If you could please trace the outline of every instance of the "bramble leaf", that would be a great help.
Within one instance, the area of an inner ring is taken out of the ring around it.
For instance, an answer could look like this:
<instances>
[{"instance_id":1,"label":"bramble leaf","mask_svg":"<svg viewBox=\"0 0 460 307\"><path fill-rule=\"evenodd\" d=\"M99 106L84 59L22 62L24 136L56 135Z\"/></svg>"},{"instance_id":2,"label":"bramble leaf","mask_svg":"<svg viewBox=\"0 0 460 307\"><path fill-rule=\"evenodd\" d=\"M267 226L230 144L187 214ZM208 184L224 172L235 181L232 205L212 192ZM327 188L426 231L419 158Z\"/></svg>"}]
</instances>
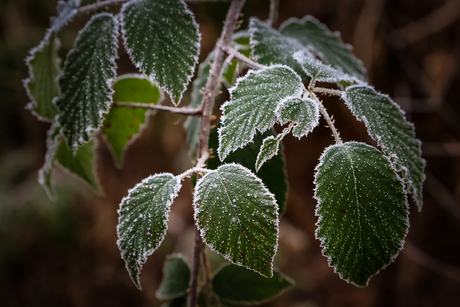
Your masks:
<instances>
[{"instance_id":1,"label":"bramble leaf","mask_svg":"<svg viewBox=\"0 0 460 307\"><path fill-rule=\"evenodd\" d=\"M200 33L192 12L187 8L183 0L142 0L138 1L132 1L123 5L121 13L122 18L123 37L127 51L136 67L156 81L171 97L174 103L178 104L193 74L194 68L197 62L200 49Z\"/></svg>"},{"instance_id":2,"label":"bramble leaf","mask_svg":"<svg viewBox=\"0 0 460 307\"><path fill-rule=\"evenodd\" d=\"M293 286L293 281L282 274L276 271L273 272L273 276L269 278L264 277L252 271L242 267L231 264L224 266L216 272L212 280L212 291L222 300L226 302L238 304L259 304L265 302L274 298Z\"/></svg>"},{"instance_id":3,"label":"bramble leaf","mask_svg":"<svg viewBox=\"0 0 460 307\"><path fill-rule=\"evenodd\" d=\"M282 143L280 143L281 148L280 153L265 163L257 172L257 176L261 179L270 192L274 194L279 208L278 212L280 216L284 213L287 193L287 184L285 168L285 158L282 148ZM262 145L263 140L274 135L274 134L271 128L264 133L256 133L253 144L243 147L228 155L222 163L218 157L211 157L208 161L208 169L216 169L221 165L225 163L235 163L240 164L245 167L256 173L256 169L255 167L258 154ZM213 128L211 131L209 141L209 148L215 151L218 146L218 136L217 129Z\"/></svg>"},{"instance_id":4,"label":"bramble leaf","mask_svg":"<svg viewBox=\"0 0 460 307\"><path fill-rule=\"evenodd\" d=\"M304 46L311 52L322 59L326 63L346 73L365 81L367 80L367 73L361 61L354 56L351 50L351 46L342 42L339 33L330 31L327 27L312 16L307 16L300 20L293 18L288 20L280 26L280 33L285 36L295 39Z\"/></svg>"},{"instance_id":5,"label":"bramble leaf","mask_svg":"<svg viewBox=\"0 0 460 307\"><path fill-rule=\"evenodd\" d=\"M255 271L266 277L271 277L273 273L273 260L278 244L278 231L279 227L278 208L274 197L257 177L249 170L238 164L226 164L208 173L198 181L195 190L194 204L195 210L195 219L204 241L211 249L223 255L227 260Z\"/></svg>"},{"instance_id":6,"label":"bramble leaf","mask_svg":"<svg viewBox=\"0 0 460 307\"><path fill-rule=\"evenodd\" d=\"M408 191L412 194L419 211L421 211L423 204L423 199L422 188L423 188L425 160L421 158L421 144L419 140L415 138L414 126L406 120L403 112L396 103L391 100L388 96L377 92L371 87L367 86L349 86L341 97L357 119L364 122L368 130L371 137L376 140L386 155L390 157L397 170L402 172L402 176Z\"/></svg>"},{"instance_id":7,"label":"bramble leaf","mask_svg":"<svg viewBox=\"0 0 460 307\"><path fill-rule=\"evenodd\" d=\"M112 14L102 13L93 16L77 37L74 49L70 51L64 67L64 71L58 80L61 88L61 95L56 99L55 103L60 111L58 120L63 129L63 133L71 150L75 152L78 146L89 140L91 131L99 128L103 120L103 114L107 112L112 100L112 93L111 84L115 76L118 26L117 22Z\"/></svg>"},{"instance_id":8,"label":"bramble leaf","mask_svg":"<svg viewBox=\"0 0 460 307\"><path fill-rule=\"evenodd\" d=\"M270 27L265 23L255 18L251 18L249 23L250 41L253 49L252 53L254 58L258 63L266 65L281 64L289 66L303 78L301 79L306 79L306 76L299 64L292 56L296 51L303 50L308 51L303 45L293 38L282 35L276 30Z\"/></svg>"},{"instance_id":9,"label":"bramble leaf","mask_svg":"<svg viewBox=\"0 0 460 307\"><path fill-rule=\"evenodd\" d=\"M181 187L180 179L168 173L163 173L154 175L144 179L133 188L129 190L128 196L123 198L118 211L119 217L117 229L118 239L117 244L122 253L122 257L125 261L129 274L136 286L141 289L139 278L140 270L147 259L160 245L165 237L170 208L173 201L176 198Z\"/></svg>"},{"instance_id":10,"label":"bramble leaf","mask_svg":"<svg viewBox=\"0 0 460 307\"><path fill-rule=\"evenodd\" d=\"M161 300L169 300L180 297L188 293L189 286L191 273L190 266L188 262L183 255L179 254L173 254L168 256L168 257L164 264L163 274L163 278L161 283L156 293L156 297Z\"/></svg>"},{"instance_id":11,"label":"bramble leaf","mask_svg":"<svg viewBox=\"0 0 460 307\"><path fill-rule=\"evenodd\" d=\"M327 148L320 158L320 163L316 169L315 182L316 186L315 197L318 201L316 213L319 217L316 235L320 240L324 255L328 257L329 263L339 275L343 279L359 286L366 286L371 277L391 263L402 247L408 228L408 206L402 181L395 172L388 158L375 148L363 143L349 142L341 145L334 145Z\"/></svg>"},{"instance_id":12,"label":"bramble leaf","mask_svg":"<svg viewBox=\"0 0 460 307\"><path fill-rule=\"evenodd\" d=\"M294 98L292 99L287 99L281 102L278 106L276 110L277 116L281 124L285 125L284 124L290 121L296 124L293 129L292 134L300 139L303 136L307 136L319 123L319 110L318 106L316 102L309 98L302 99L298 98Z\"/></svg>"},{"instance_id":13,"label":"bramble leaf","mask_svg":"<svg viewBox=\"0 0 460 307\"><path fill-rule=\"evenodd\" d=\"M236 85L230 90L231 100L223 104L221 108L223 112L222 121L222 126L219 130L219 146L218 151L221 162L231 152L243 147L253 140L256 130L263 132L270 128L274 125L276 118L275 110L278 104L283 100L289 98L300 98L304 92L305 88L299 76L291 68L281 65L275 65L256 71L250 71L243 77L238 79Z\"/></svg>"},{"instance_id":14,"label":"bramble leaf","mask_svg":"<svg viewBox=\"0 0 460 307\"><path fill-rule=\"evenodd\" d=\"M102 127L102 131L109 143L117 166L121 167L125 151L129 145L135 138L142 129L150 112L145 109L139 108L134 108L122 106L112 106L109 112L105 117L104 123ZM127 74L119 77L114 81L113 88L114 92L113 99L117 102L128 102L158 104L162 98L162 92L148 79L144 76L135 74Z\"/></svg>"},{"instance_id":15,"label":"bramble leaf","mask_svg":"<svg viewBox=\"0 0 460 307\"><path fill-rule=\"evenodd\" d=\"M256 171L258 171L264 163L270 159L278 153L280 141L282 141L278 138L273 136L269 136L263 140L263 142L256 160Z\"/></svg>"}]
</instances>

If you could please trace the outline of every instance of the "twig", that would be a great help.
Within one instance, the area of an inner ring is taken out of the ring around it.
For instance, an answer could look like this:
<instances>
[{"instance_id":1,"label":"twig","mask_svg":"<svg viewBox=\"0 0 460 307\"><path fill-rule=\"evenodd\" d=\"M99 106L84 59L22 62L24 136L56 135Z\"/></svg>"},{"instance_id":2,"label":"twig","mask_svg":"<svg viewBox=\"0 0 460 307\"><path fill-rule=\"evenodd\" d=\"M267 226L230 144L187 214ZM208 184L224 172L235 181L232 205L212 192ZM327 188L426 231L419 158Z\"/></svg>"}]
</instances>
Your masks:
<instances>
[{"instance_id":1,"label":"twig","mask_svg":"<svg viewBox=\"0 0 460 307\"><path fill-rule=\"evenodd\" d=\"M126 2L129 0L105 0L107 1L103 1L95 3L81 7L77 9L78 13L88 12L91 11L96 10L100 8L102 8L106 6L113 5L119 3Z\"/></svg>"},{"instance_id":2,"label":"twig","mask_svg":"<svg viewBox=\"0 0 460 307\"><path fill-rule=\"evenodd\" d=\"M342 91L333 89L318 87L313 87L312 91L316 93L322 93L337 96L341 97L343 93Z\"/></svg>"},{"instance_id":3,"label":"twig","mask_svg":"<svg viewBox=\"0 0 460 307\"><path fill-rule=\"evenodd\" d=\"M333 137L338 145L342 145L343 143L336 128L335 127L334 123L331 119L326 109L322 103L314 93L309 94L316 102L317 103L321 113L325 119L327 123L329 128L331 129Z\"/></svg>"},{"instance_id":4,"label":"twig","mask_svg":"<svg viewBox=\"0 0 460 307\"><path fill-rule=\"evenodd\" d=\"M275 26L277 22L278 16L279 0L271 0L270 3L269 20L268 18L267 23L270 27L274 27Z\"/></svg>"},{"instance_id":5,"label":"twig","mask_svg":"<svg viewBox=\"0 0 460 307\"><path fill-rule=\"evenodd\" d=\"M430 256L416 247L410 242L406 240L404 248L402 251L402 253L415 262L420 265L437 273L457 282L460 282L460 269L451 265L434 258Z\"/></svg>"},{"instance_id":6,"label":"twig","mask_svg":"<svg viewBox=\"0 0 460 307\"><path fill-rule=\"evenodd\" d=\"M190 115L198 115L202 112L201 108L192 109L190 108L181 108L173 107L158 105L142 103L137 103L131 102L127 103L121 102L114 102L114 105L119 106L138 108L157 110L173 113L177 114Z\"/></svg>"},{"instance_id":7,"label":"twig","mask_svg":"<svg viewBox=\"0 0 460 307\"><path fill-rule=\"evenodd\" d=\"M218 44L218 47L228 54L230 58L234 58L239 61L243 62L245 64L249 67L255 69L261 69L265 67L265 66L254 61L250 59L232 47L230 46L225 46L225 47Z\"/></svg>"},{"instance_id":8,"label":"twig","mask_svg":"<svg viewBox=\"0 0 460 307\"><path fill-rule=\"evenodd\" d=\"M208 144L215 99L217 86L225 58L225 53L221 48L217 48L215 57L213 61L203 96L202 109L203 110L199 137L200 143L200 158L197 165L199 167L203 166L209 155L208 148ZM230 46L233 34L238 22L239 15L246 0L233 0L230 5L221 35L218 42L223 47ZM195 307L196 303L197 293L198 275L200 263L200 256L202 244L200 232L196 229L195 237L191 276L189 297L188 304L189 307Z\"/></svg>"}]
</instances>

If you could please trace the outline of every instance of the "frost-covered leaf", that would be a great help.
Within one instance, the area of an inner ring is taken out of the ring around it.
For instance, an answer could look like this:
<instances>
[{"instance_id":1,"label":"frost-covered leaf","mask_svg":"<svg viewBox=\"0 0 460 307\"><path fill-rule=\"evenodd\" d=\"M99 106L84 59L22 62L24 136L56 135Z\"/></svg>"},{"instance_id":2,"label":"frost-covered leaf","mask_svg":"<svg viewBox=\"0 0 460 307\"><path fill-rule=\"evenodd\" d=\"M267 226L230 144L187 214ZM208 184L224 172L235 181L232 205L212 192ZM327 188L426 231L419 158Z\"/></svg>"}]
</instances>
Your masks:
<instances>
[{"instance_id":1,"label":"frost-covered leaf","mask_svg":"<svg viewBox=\"0 0 460 307\"><path fill-rule=\"evenodd\" d=\"M319 123L319 109L317 103L313 100L309 98L302 99L298 98L291 99L287 99L281 102L276 109L276 113L281 124L285 124L289 121L293 122L296 124L293 129L292 134L300 139L303 136L307 136Z\"/></svg>"},{"instance_id":2,"label":"frost-covered leaf","mask_svg":"<svg viewBox=\"0 0 460 307\"><path fill-rule=\"evenodd\" d=\"M365 81L367 80L367 73L361 61L354 56L351 50L351 46L342 42L339 33L330 31L327 27L312 16L307 16L300 20L293 18L288 20L280 26L280 31L282 35L295 39L313 53L325 62L342 71Z\"/></svg>"},{"instance_id":3,"label":"frost-covered leaf","mask_svg":"<svg viewBox=\"0 0 460 307\"><path fill-rule=\"evenodd\" d=\"M253 50L253 57L258 63L267 65L276 64L283 64L288 66L295 70L305 80L306 76L299 64L292 56L296 51L306 49L302 44L293 38L282 35L276 30L270 27L265 23L255 18L251 18L249 24L250 40Z\"/></svg>"},{"instance_id":4,"label":"frost-covered leaf","mask_svg":"<svg viewBox=\"0 0 460 307\"><path fill-rule=\"evenodd\" d=\"M397 104L387 96L377 92L372 87L366 86L349 86L341 97L357 119L364 122L370 134L378 143L382 148L384 153L391 158L397 170L402 172L402 176L407 186L407 190L412 194L419 211L423 208L423 197L422 190L423 182L425 178L424 174L425 160L421 158L421 145L419 140L415 138L415 133L413 125L406 121L404 114Z\"/></svg>"},{"instance_id":5,"label":"frost-covered leaf","mask_svg":"<svg viewBox=\"0 0 460 307\"><path fill-rule=\"evenodd\" d=\"M256 171L258 171L264 163L270 159L278 153L280 141L282 141L278 138L273 136L269 136L263 140L263 142L256 160Z\"/></svg>"},{"instance_id":6,"label":"frost-covered leaf","mask_svg":"<svg viewBox=\"0 0 460 307\"><path fill-rule=\"evenodd\" d=\"M223 112L222 122L222 126L219 130L219 146L218 151L220 160L224 160L227 155L233 151L244 146L253 140L256 130L263 132L270 128L274 125L276 117L275 110L278 104L283 100L289 97L296 98L300 98L304 92L305 88L299 76L291 68L281 65L275 65L256 71L249 71L247 75L237 80L237 85L230 90L231 100L223 104L221 108Z\"/></svg>"},{"instance_id":7,"label":"frost-covered leaf","mask_svg":"<svg viewBox=\"0 0 460 307\"><path fill-rule=\"evenodd\" d=\"M174 199L176 198L181 187L180 179L168 173L163 173L151 176L144 179L133 188L129 190L128 196L123 198L118 211L119 217L117 229L118 239L117 243L120 250L130 276L137 287L141 289L139 278L140 270L147 259L160 245L165 237L169 215L170 207Z\"/></svg>"},{"instance_id":8,"label":"frost-covered leaf","mask_svg":"<svg viewBox=\"0 0 460 307\"><path fill-rule=\"evenodd\" d=\"M216 272L212 280L212 291L221 299L226 302L238 304L259 304L274 298L293 286L293 281L275 270L271 278L266 278L252 271L245 268L230 264L222 267L218 272Z\"/></svg>"},{"instance_id":9,"label":"frost-covered leaf","mask_svg":"<svg viewBox=\"0 0 460 307\"><path fill-rule=\"evenodd\" d=\"M316 169L315 182L316 186L315 197L318 201L316 213L319 217L316 235L321 241L324 255L328 257L329 263L343 279L359 286L366 286L370 278L383 268L390 264L402 247L404 239L408 229L408 208L402 180L396 174L388 158L375 148L363 143L351 142L341 145L334 145L327 148L320 159L320 163Z\"/></svg>"},{"instance_id":10,"label":"frost-covered leaf","mask_svg":"<svg viewBox=\"0 0 460 307\"><path fill-rule=\"evenodd\" d=\"M203 96L203 91L206 85L210 70L211 66L211 63L215 56L215 52L213 50L208 56L204 62L200 64L197 77L193 83L193 87L191 95L191 102L188 108L198 108L202 104ZM187 136L186 140L189 145L189 154L192 158L196 156L196 151L199 146L199 136L201 124L201 117L188 117L184 124L184 127L187 131ZM220 88L220 82L217 86L217 90L221 89Z\"/></svg>"},{"instance_id":11,"label":"frost-covered leaf","mask_svg":"<svg viewBox=\"0 0 460 307\"><path fill-rule=\"evenodd\" d=\"M81 4L81 0L70 0L64 1L60 0L57 4L57 16L51 18L51 26L50 31L55 32L55 33L61 30L66 24L72 20L74 16L78 13L77 9Z\"/></svg>"},{"instance_id":12,"label":"frost-covered leaf","mask_svg":"<svg viewBox=\"0 0 460 307\"><path fill-rule=\"evenodd\" d=\"M121 106L112 106L108 114L106 115L102 130L110 145L117 166L121 167L124 154L129 144L131 144L144 125L149 113L146 109ZM117 102L130 102L141 103L158 104L162 97L162 93L149 79L141 75L130 74L119 76L113 85L114 94L113 99Z\"/></svg>"},{"instance_id":13,"label":"frost-covered leaf","mask_svg":"<svg viewBox=\"0 0 460 307\"><path fill-rule=\"evenodd\" d=\"M293 58L298 61L303 70L309 77L314 78L315 81L324 82L335 83L339 83L346 82L350 84L357 83L363 83L358 79L332 67L332 66L325 64L318 60L312 57L307 53L303 50L294 53Z\"/></svg>"},{"instance_id":14,"label":"frost-covered leaf","mask_svg":"<svg viewBox=\"0 0 460 307\"><path fill-rule=\"evenodd\" d=\"M107 112L112 100L112 93L111 84L115 76L118 26L117 22L112 14L103 13L93 16L77 37L74 49L70 51L62 74L59 79L59 84L61 88L61 95L54 101L60 111L58 120L63 129L63 133L73 152L80 145L89 140L91 131L99 128L103 120L103 114Z\"/></svg>"},{"instance_id":15,"label":"frost-covered leaf","mask_svg":"<svg viewBox=\"0 0 460 307\"><path fill-rule=\"evenodd\" d=\"M267 162L257 171L257 175L263 182L270 192L274 194L279 208L279 215L283 214L285 210L286 197L287 193L287 184L285 168L285 159L282 144L280 144L281 149L280 153ZM253 144L243 147L228 155L222 163L218 157L212 156L208 161L208 169L216 169L221 165L225 163L238 163L256 173L256 162L258 154L262 145L263 140L271 136L275 136L271 128L264 133L256 133ZM209 148L215 152L218 146L218 136L217 129L215 128L211 130L209 141Z\"/></svg>"},{"instance_id":16,"label":"frost-covered leaf","mask_svg":"<svg viewBox=\"0 0 460 307\"><path fill-rule=\"evenodd\" d=\"M122 18L123 37L127 51L135 65L152 78L170 95L175 105L179 102L193 74L194 68L197 62L200 49L200 35L197 24L192 13L188 9L182 0L142 0L132 1L123 5L121 14Z\"/></svg>"},{"instance_id":17,"label":"frost-covered leaf","mask_svg":"<svg viewBox=\"0 0 460 307\"><path fill-rule=\"evenodd\" d=\"M213 171L208 173L198 181L195 190L194 204L195 210L195 218L202 237L207 245L213 250L221 254L231 262L251 269L267 277L271 277L273 269L273 260L278 244L278 231L279 227L278 208L274 197L257 177L249 169L237 164L225 164Z\"/></svg>"},{"instance_id":18,"label":"frost-covered leaf","mask_svg":"<svg viewBox=\"0 0 460 307\"><path fill-rule=\"evenodd\" d=\"M33 51L26 61L29 67L29 73L30 77L23 82L31 102L25 107L30 110L40 119L44 121L52 121L58 113L58 110L52 102L54 97L59 96L59 86L57 80L57 78L61 71L59 60L57 52L60 46L60 42L53 32L48 42L43 43L43 46L38 50Z\"/></svg>"},{"instance_id":19,"label":"frost-covered leaf","mask_svg":"<svg viewBox=\"0 0 460 307\"><path fill-rule=\"evenodd\" d=\"M179 254L172 254L174 255L169 255L167 259L164 264L163 274L163 278L161 283L156 293L156 297L161 300L169 300L180 297L187 294L189 288L190 278L191 273L190 266L188 262L183 255Z\"/></svg>"},{"instance_id":20,"label":"frost-covered leaf","mask_svg":"<svg viewBox=\"0 0 460 307\"><path fill-rule=\"evenodd\" d=\"M94 140L91 141L79 147L76 153L72 153L60 133L61 129L56 123L53 124L48 133L47 142L47 152L44 165L39 172L39 182L44 188L51 200L55 200L56 196L53 179L53 172L56 162L66 171L74 175L87 184L97 192L101 192L96 173L94 161L95 157L95 149L96 145Z\"/></svg>"}]
</instances>

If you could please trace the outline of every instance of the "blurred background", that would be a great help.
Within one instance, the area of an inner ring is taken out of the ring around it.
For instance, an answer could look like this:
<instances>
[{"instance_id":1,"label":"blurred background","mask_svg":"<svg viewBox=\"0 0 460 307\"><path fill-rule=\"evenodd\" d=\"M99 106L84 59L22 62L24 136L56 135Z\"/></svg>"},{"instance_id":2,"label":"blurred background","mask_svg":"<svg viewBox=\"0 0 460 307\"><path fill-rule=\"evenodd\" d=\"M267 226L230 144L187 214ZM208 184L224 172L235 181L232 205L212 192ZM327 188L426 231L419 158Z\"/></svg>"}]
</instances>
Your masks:
<instances>
[{"instance_id":1,"label":"blurred background","mask_svg":"<svg viewBox=\"0 0 460 307\"><path fill-rule=\"evenodd\" d=\"M390 266L371 279L368 288L359 288L342 281L326 263L314 234L316 220L312 181L315 167L324 148L334 142L323 122L311 135L299 141L291 137L285 137L286 167L290 185L286 212L281 221L280 247L274 263L282 272L296 280L297 286L264 306L460 306L460 76L460 0L336 0L314 1L282 0L276 27L289 18L312 14L332 30L341 32L343 41L353 45L356 56L361 59L368 70L370 81L379 91L389 94L406 112L407 118L415 124L417 137L423 141L422 152L427 162L423 212L419 212L410 204L410 227L405 248ZM166 255L176 250L190 257L194 226L190 183L186 183L172 209L167 237L159 249L149 258L140 275L144 291L137 290L128 275L116 244L117 211L121 198L138 182L151 174L161 172L180 173L190 167L182 116L158 113L153 117L139 139L127 150L123 169L117 169L105 142L99 136L97 170L105 195L99 195L67 173L56 171L59 201L52 203L37 182L37 172L44 163L46 133L50 125L39 121L23 107L29 102L22 84L28 73L24 60L29 50L39 43L49 25L49 18L55 14L55 0L0 0L0 306L161 306L154 294L161 280L163 263ZM229 4L224 3L190 3L189 7L194 12L202 34L201 61L211 51L220 32ZM371 142L363 125L355 121L343 104L335 100L325 100L326 108L334 115L343 139ZM90 16L81 14L60 33L62 44L60 55L64 60L77 34ZM247 28L249 16L268 19L269 0L246 0L242 28ZM122 49L118 62L119 74L136 71ZM209 252L214 268L222 261L221 257ZM220 104L228 97L225 92L219 99ZM118 4L110 10L120 10ZM187 105L188 95L182 104Z\"/></svg>"}]
</instances>

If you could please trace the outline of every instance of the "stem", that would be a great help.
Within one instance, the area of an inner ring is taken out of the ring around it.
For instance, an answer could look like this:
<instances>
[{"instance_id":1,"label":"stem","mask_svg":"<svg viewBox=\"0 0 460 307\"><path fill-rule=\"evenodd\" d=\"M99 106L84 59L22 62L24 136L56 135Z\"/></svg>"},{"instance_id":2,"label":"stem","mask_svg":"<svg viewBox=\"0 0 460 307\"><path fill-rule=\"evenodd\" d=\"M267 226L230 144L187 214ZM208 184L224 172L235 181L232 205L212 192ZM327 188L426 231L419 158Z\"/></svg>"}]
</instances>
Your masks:
<instances>
[{"instance_id":1,"label":"stem","mask_svg":"<svg viewBox=\"0 0 460 307\"><path fill-rule=\"evenodd\" d=\"M317 103L321 113L325 119L328 125L331 130L335 140L337 144L342 145L343 143L336 128L335 129L334 123L331 119L326 109L322 103L314 93L311 93L311 96L316 102Z\"/></svg>"},{"instance_id":2,"label":"stem","mask_svg":"<svg viewBox=\"0 0 460 307\"><path fill-rule=\"evenodd\" d=\"M223 50L223 51L229 55L230 59L234 58L239 61L242 62L251 68L256 69L261 69L267 66L265 66L254 61L250 59L232 47L231 46L227 46L225 47L218 44L218 47Z\"/></svg>"},{"instance_id":3,"label":"stem","mask_svg":"<svg viewBox=\"0 0 460 307\"><path fill-rule=\"evenodd\" d=\"M342 91L333 89L317 87L315 87L311 90L316 93L322 93L337 96L341 97L343 93Z\"/></svg>"},{"instance_id":4,"label":"stem","mask_svg":"<svg viewBox=\"0 0 460 307\"><path fill-rule=\"evenodd\" d=\"M177 177L181 179L181 180L195 173L208 173L213 171L211 170L197 167L193 167L195 168L192 168L179 175L175 176Z\"/></svg>"},{"instance_id":5,"label":"stem","mask_svg":"<svg viewBox=\"0 0 460 307\"><path fill-rule=\"evenodd\" d=\"M272 27L277 23L278 15L279 0L271 0L270 3L269 20L268 18L267 24L271 27Z\"/></svg>"},{"instance_id":6,"label":"stem","mask_svg":"<svg viewBox=\"0 0 460 307\"><path fill-rule=\"evenodd\" d=\"M113 5L119 3L126 2L129 0L105 0L107 1L103 1L95 3L81 7L77 9L78 13L88 12L91 11L99 9L109 5Z\"/></svg>"},{"instance_id":7,"label":"stem","mask_svg":"<svg viewBox=\"0 0 460 307\"><path fill-rule=\"evenodd\" d=\"M186 108L181 108L173 107L158 105L142 103L137 103L131 102L127 103L119 102L114 102L114 105L119 106L138 108L150 109L164 111L177 114L190 115L200 115L202 111L201 108L194 109Z\"/></svg>"},{"instance_id":8,"label":"stem","mask_svg":"<svg viewBox=\"0 0 460 307\"><path fill-rule=\"evenodd\" d=\"M221 48L217 48L216 54L213 62L211 68L203 96L202 109L203 110L199 137L200 143L200 156L197 167L203 167L209 156L208 145L213 110L217 84L218 84L225 57L225 53ZM231 3L218 44L224 48L231 45L233 33L237 25L239 16L245 1L246 0L234 0ZM201 235L198 228L195 233L192 267L188 307L196 307L197 291L198 275L200 263L200 255L202 247Z\"/></svg>"}]
</instances>

